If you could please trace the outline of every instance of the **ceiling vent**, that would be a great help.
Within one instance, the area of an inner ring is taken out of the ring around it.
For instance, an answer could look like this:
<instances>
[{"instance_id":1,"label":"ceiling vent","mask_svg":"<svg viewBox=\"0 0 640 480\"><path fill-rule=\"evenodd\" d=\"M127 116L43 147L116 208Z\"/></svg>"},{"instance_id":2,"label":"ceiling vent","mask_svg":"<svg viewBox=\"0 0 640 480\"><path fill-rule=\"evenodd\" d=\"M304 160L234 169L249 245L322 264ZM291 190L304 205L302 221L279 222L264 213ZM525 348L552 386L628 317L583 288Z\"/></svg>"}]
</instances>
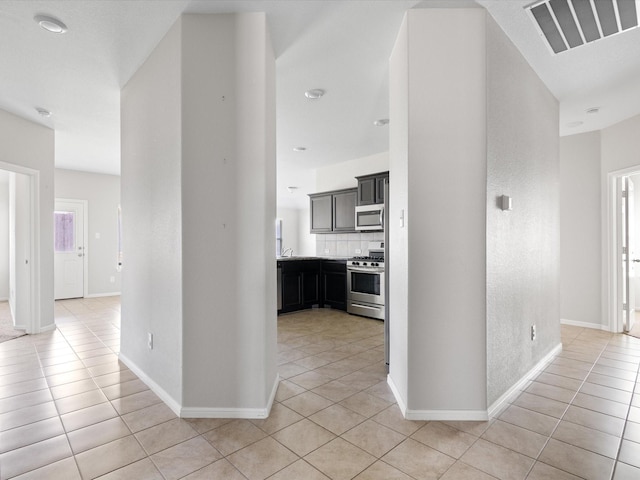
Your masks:
<instances>
[{"instance_id":1,"label":"ceiling vent","mask_svg":"<svg viewBox=\"0 0 640 480\"><path fill-rule=\"evenodd\" d=\"M638 27L638 5L636 0L545 0L526 7L540 32L545 38L551 50L555 54L631 29Z\"/></svg>"}]
</instances>

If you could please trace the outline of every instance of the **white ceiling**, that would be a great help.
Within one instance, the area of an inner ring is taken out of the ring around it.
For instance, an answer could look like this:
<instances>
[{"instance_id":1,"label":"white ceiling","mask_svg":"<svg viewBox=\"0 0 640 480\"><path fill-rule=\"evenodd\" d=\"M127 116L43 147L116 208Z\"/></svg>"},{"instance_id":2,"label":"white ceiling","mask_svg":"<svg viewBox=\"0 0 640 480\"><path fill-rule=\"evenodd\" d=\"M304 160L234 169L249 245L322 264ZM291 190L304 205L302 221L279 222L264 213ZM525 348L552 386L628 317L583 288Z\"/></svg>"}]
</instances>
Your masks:
<instances>
[{"instance_id":1,"label":"white ceiling","mask_svg":"<svg viewBox=\"0 0 640 480\"><path fill-rule=\"evenodd\" d=\"M56 167L114 174L120 171L119 118L120 89L143 62L181 13L216 13L240 11L266 11L277 59L277 114L278 192L281 205L306 204L306 193L315 188L311 169L388 150L388 127L374 127L373 120L388 117L388 59L404 13L408 8L475 5L471 0L103 0L82 1L40 0L0 0L0 108L56 129ZM640 29L618 35L552 57L523 7L532 3L528 0L477 0L497 21L560 102L562 135L603 128L640 112ZM70 30L62 36L43 31L32 19L36 14L49 14L65 22ZM323 88L327 93L321 100L310 101L302 94L310 88ZM50 118L39 117L34 107L42 107L54 112ZM594 106L602 107L598 115L586 115L585 110ZM293 196L285 192L288 185L301 187ZM295 153L294 146L306 146L307 152ZM582 126L570 128L568 122L583 121Z\"/></svg>"}]
</instances>

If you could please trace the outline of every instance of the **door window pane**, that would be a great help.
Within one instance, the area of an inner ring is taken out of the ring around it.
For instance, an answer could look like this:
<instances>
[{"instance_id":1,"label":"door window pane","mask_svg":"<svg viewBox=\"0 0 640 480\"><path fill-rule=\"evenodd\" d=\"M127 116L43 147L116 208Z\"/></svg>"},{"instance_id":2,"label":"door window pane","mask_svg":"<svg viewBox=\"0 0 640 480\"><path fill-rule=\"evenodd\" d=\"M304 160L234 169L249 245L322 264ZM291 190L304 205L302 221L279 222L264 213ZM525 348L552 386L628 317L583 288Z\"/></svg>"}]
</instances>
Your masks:
<instances>
[{"instance_id":1,"label":"door window pane","mask_svg":"<svg viewBox=\"0 0 640 480\"><path fill-rule=\"evenodd\" d=\"M57 253L75 252L75 216L74 212L55 211L54 214L54 251Z\"/></svg>"}]
</instances>

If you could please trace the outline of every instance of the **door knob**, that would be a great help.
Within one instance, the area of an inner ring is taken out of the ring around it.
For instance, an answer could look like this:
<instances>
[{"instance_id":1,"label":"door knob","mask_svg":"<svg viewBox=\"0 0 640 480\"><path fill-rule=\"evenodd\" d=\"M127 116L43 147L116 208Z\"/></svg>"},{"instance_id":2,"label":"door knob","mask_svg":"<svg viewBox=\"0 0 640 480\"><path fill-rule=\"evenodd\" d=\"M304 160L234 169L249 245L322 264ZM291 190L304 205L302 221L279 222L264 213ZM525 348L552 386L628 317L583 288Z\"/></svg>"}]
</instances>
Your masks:
<instances>
[{"instance_id":1,"label":"door knob","mask_svg":"<svg viewBox=\"0 0 640 480\"><path fill-rule=\"evenodd\" d=\"M640 263L640 259L633 259L632 261L635 263Z\"/></svg>"}]
</instances>

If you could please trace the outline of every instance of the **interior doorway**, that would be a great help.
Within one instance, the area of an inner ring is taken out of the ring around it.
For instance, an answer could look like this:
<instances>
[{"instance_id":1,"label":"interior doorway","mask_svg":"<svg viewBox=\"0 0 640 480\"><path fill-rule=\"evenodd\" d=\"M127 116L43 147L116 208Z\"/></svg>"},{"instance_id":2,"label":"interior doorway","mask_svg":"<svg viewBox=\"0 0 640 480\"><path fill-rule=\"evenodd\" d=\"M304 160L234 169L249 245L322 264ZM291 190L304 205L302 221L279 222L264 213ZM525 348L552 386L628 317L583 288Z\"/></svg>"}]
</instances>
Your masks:
<instances>
[{"instance_id":1,"label":"interior doorway","mask_svg":"<svg viewBox=\"0 0 640 480\"><path fill-rule=\"evenodd\" d=\"M609 173L607 185L608 191L607 221L608 275L608 309L610 330L614 332L622 332L629 333L635 326L636 312L640 304L640 166L638 166L615 172Z\"/></svg>"},{"instance_id":2,"label":"interior doorway","mask_svg":"<svg viewBox=\"0 0 640 480\"><path fill-rule=\"evenodd\" d=\"M88 205L86 200L63 199L56 199L54 213L54 300L77 298L83 298L86 292L87 266L87 215Z\"/></svg>"}]
</instances>

